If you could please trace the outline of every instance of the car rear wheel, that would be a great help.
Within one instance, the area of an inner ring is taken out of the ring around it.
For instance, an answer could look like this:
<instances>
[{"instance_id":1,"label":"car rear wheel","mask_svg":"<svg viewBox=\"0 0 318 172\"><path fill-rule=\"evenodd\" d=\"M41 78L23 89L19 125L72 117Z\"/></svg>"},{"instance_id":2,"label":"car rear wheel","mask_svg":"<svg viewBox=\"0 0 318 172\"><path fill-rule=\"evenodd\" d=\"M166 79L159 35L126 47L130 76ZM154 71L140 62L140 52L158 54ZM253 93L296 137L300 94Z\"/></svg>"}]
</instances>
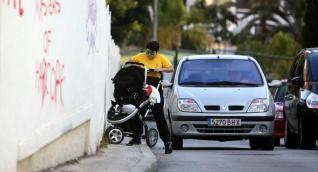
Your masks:
<instances>
[{"instance_id":1,"label":"car rear wheel","mask_svg":"<svg viewBox=\"0 0 318 172\"><path fill-rule=\"evenodd\" d=\"M286 149L287 148L297 148L299 144L298 143L298 139L297 135L291 132L290 131L290 127L288 123L288 119L286 117L285 122L285 133L284 140Z\"/></svg>"},{"instance_id":2,"label":"car rear wheel","mask_svg":"<svg viewBox=\"0 0 318 172\"><path fill-rule=\"evenodd\" d=\"M183 138L178 137L174 136L172 136L172 148L175 150L181 150L183 147Z\"/></svg>"},{"instance_id":3,"label":"car rear wheel","mask_svg":"<svg viewBox=\"0 0 318 172\"><path fill-rule=\"evenodd\" d=\"M252 138L249 140L251 149L255 150L259 149L264 150L273 150L274 148L274 140L275 140L273 136L269 136L271 137L254 138Z\"/></svg>"},{"instance_id":4,"label":"car rear wheel","mask_svg":"<svg viewBox=\"0 0 318 172\"><path fill-rule=\"evenodd\" d=\"M281 138L277 137L275 139L275 146L280 146L280 139Z\"/></svg>"},{"instance_id":5,"label":"car rear wheel","mask_svg":"<svg viewBox=\"0 0 318 172\"><path fill-rule=\"evenodd\" d=\"M312 118L308 117L300 116L299 119L299 145L301 149L315 149L316 147L316 141L314 129L314 124Z\"/></svg>"}]
</instances>

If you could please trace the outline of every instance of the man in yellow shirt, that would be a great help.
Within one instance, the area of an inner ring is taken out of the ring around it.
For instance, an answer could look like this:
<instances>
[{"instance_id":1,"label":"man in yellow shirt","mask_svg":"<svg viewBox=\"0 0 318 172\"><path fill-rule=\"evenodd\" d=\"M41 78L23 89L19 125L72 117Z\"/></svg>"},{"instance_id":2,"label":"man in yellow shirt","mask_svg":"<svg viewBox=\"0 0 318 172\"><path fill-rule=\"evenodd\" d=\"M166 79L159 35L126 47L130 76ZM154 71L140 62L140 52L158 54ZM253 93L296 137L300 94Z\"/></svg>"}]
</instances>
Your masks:
<instances>
[{"instance_id":1,"label":"man in yellow shirt","mask_svg":"<svg viewBox=\"0 0 318 172\"><path fill-rule=\"evenodd\" d=\"M130 59L130 61L141 63L145 65L149 69L153 69L154 71L147 74L147 83L156 87L161 79L161 72L172 72L174 71L173 67L168 58L163 55L158 53L160 46L157 41L152 41L147 43L147 48L146 52L137 54ZM168 154L172 153L172 145L171 138L167 123L166 123L163 111L163 107L164 103L162 87L160 85L159 89L161 100L160 104L155 104L152 109L159 133L160 137L165 145L165 153ZM135 120L135 125L134 129L135 136L127 145L139 144L141 143L140 139L140 135L141 135L143 131L142 124L140 121Z\"/></svg>"}]
</instances>

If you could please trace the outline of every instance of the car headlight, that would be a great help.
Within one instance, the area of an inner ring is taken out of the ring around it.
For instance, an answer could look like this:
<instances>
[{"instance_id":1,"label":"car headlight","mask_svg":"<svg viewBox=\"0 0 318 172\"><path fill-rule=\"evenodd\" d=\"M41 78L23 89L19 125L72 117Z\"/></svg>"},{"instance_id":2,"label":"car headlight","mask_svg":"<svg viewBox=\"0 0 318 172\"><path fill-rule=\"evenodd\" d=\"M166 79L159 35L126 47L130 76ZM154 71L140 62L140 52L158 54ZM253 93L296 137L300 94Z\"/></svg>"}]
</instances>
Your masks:
<instances>
[{"instance_id":1,"label":"car headlight","mask_svg":"<svg viewBox=\"0 0 318 172\"><path fill-rule=\"evenodd\" d=\"M318 108L318 95L314 93L311 92L308 97L307 96L306 103L308 108Z\"/></svg>"},{"instance_id":2,"label":"car headlight","mask_svg":"<svg viewBox=\"0 0 318 172\"><path fill-rule=\"evenodd\" d=\"M249 107L247 112L255 113L256 112L264 112L268 111L269 107L269 101L266 99L254 99Z\"/></svg>"},{"instance_id":3,"label":"car headlight","mask_svg":"<svg viewBox=\"0 0 318 172\"><path fill-rule=\"evenodd\" d=\"M198 105L195 101L196 100L190 99L178 99L178 107L180 111L187 112L201 112L201 110Z\"/></svg>"}]
</instances>

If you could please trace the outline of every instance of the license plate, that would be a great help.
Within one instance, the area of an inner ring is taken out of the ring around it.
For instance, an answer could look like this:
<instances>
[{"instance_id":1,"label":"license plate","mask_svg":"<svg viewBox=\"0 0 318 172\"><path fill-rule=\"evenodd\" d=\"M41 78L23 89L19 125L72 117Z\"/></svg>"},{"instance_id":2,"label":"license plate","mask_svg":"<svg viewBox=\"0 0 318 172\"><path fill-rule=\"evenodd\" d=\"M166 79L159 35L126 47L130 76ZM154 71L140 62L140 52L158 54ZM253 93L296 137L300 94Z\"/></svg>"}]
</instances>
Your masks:
<instances>
[{"instance_id":1,"label":"license plate","mask_svg":"<svg viewBox=\"0 0 318 172\"><path fill-rule=\"evenodd\" d=\"M241 126L241 119L209 119L208 121L208 125L211 126Z\"/></svg>"}]
</instances>

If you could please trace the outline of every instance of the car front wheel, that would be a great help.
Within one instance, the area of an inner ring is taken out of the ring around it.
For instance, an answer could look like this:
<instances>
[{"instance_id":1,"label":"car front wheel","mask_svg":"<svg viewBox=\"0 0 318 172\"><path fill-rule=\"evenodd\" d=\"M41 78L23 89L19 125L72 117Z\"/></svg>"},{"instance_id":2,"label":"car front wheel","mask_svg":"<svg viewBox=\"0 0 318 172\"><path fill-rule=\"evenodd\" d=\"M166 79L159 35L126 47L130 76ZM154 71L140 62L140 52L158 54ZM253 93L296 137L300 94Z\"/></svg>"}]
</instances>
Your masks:
<instances>
[{"instance_id":1,"label":"car front wheel","mask_svg":"<svg viewBox=\"0 0 318 172\"><path fill-rule=\"evenodd\" d=\"M297 135L291 132L290 131L290 127L288 123L287 118L285 118L285 133L284 140L286 149L287 148L297 148L298 146L298 139Z\"/></svg>"},{"instance_id":2,"label":"car front wheel","mask_svg":"<svg viewBox=\"0 0 318 172\"><path fill-rule=\"evenodd\" d=\"M301 149L315 149L316 147L316 141L313 123L312 121L314 121L309 117L300 116L299 119L299 145Z\"/></svg>"},{"instance_id":3,"label":"car front wheel","mask_svg":"<svg viewBox=\"0 0 318 172\"><path fill-rule=\"evenodd\" d=\"M174 136L172 136L172 148L175 150L181 150L183 147L183 138L178 137Z\"/></svg>"}]
</instances>

